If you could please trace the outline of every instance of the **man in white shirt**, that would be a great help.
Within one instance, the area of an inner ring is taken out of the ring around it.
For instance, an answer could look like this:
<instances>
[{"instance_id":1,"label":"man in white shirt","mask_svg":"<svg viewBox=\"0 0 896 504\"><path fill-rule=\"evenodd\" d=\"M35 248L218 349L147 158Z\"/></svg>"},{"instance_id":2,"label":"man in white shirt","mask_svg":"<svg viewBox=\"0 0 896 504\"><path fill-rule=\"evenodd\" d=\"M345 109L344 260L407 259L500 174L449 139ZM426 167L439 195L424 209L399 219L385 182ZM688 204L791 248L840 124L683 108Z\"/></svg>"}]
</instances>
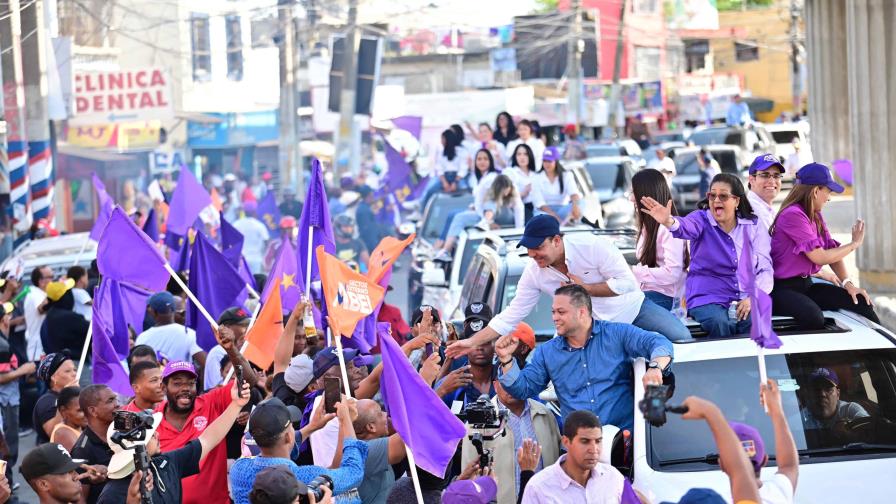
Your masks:
<instances>
[{"instance_id":1,"label":"man in white shirt","mask_svg":"<svg viewBox=\"0 0 896 504\"><path fill-rule=\"evenodd\" d=\"M522 500L522 504L567 504L571 503L616 504L620 502L625 486L625 477L611 465L600 462L602 435L602 425L597 416L589 411L579 410L570 413L564 421L562 444L568 453L561 456L556 463L547 467L533 476L525 488Z\"/></svg>"},{"instance_id":2,"label":"man in white shirt","mask_svg":"<svg viewBox=\"0 0 896 504\"><path fill-rule=\"evenodd\" d=\"M540 298L542 292L552 296L559 287L573 283L582 285L591 297L593 319L632 324L644 330L660 333L671 341L691 340L690 331L669 311L646 299L622 253L609 240L587 233L561 236L558 219L548 215L537 215L527 223L518 247L526 247L530 258L517 285L517 294L504 310L493 318L487 326L469 338L457 341L448 347L448 356L455 357L466 354L474 348L511 332L532 310Z\"/></svg>"},{"instance_id":3,"label":"man in white shirt","mask_svg":"<svg viewBox=\"0 0 896 504\"><path fill-rule=\"evenodd\" d=\"M266 245L270 237L268 229L261 221L256 218L257 208L257 203L248 201L243 204L244 216L233 222L233 226L244 236L243 253L250 268L253 273L261 273L263 264Z\"/></svg>"},{"instance_id":4,"label":"man in white shirt","mask_svg":"<svg viewBox=\"0 0 896 504\"><path fill-rule=\"evenodd\" d=\"M763 154L756 157L751 164L749 169L748 186L749 190L747 194L750 204L759 221L766 230L770 228L776 213L772 205L773 201L780 192L784 169L777 157L772 154Z\"/></svg>"},{"instance_id":5,"label":"man in white shirt","mask_svg":"<svg viewBox=\"0 0 896 504\"><path fill-rule=\"evenodd\" d=\"M49 266L38 266L31 273L31 285L25 298L23 308L26 326L26 333L27 357L29 361L39 361L44 352L40 335L40 329L46 317L47 305L47 295L44 289L53 279L53 273Z\"/></svg>"},{"instance_id":6,"label":"man in white shirt","mask_svg":"<svg viewBox=\"0 0 896 504\"><path fill-rule=\"evenodd\" d=\"M784 173L792 177L795 177L797 171L802 167L814 161L813 157L809 149L803 149L798 137L795 137L792 142L795 151L789 155L784 165Z\"/></svg>"},{"instance_id":7,"label":"man in white shirt","mask_svg":"<svg viewBox=\"0 0 896 504\"><path fill-rule=\"evenodd\" d=\"M673 160L667 156L665 150L661 149L656 149L657 162L654 167L664 175L671 187L672 180L677 173L677 169Z\"/></svg>"},{"instance_id":8,"label":"man in white shirt","mask_svg":"<svg viewBox=\"0 0 896 504\"><path fill-rule=\"evenodd\" d=\"M165 355L170 362L179 361L190 362L195 359L201 368L205 366L206 354L197 344L195 331L180 324L174 322L175 308L175 300L173 295L165 290L152 295L147 302L150 314L155 322L155 326L148 329L139 335L135 341L135 345L144 344Z\"/></svg>"}]
</instances>

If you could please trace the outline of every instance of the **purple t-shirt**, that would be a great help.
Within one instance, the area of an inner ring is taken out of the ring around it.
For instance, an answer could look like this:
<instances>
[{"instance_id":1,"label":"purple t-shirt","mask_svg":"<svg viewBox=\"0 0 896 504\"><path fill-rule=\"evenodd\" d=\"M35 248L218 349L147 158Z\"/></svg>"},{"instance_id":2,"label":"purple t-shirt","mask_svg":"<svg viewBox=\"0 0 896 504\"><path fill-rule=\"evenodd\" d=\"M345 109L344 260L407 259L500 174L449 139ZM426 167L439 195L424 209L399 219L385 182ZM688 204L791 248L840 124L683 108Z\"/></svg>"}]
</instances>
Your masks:
<instances>
[{"instance_id":1,"label":"purple t-shirt","mask_svg":"<svg viewBox=\"0 0 896 504\"><path fill-rule=\"evenodd\" d=\"M839 247L840 243L832 238L820 213L818 217L821 223L822 234L809 218L800 205L793 204L781 211L777 217L771 242L771 253L775 278L790 278L799 276L806 277L818 272L822 268L807 257L806 253L819 248L828 249Z\"/></svg>"}]
</instances>

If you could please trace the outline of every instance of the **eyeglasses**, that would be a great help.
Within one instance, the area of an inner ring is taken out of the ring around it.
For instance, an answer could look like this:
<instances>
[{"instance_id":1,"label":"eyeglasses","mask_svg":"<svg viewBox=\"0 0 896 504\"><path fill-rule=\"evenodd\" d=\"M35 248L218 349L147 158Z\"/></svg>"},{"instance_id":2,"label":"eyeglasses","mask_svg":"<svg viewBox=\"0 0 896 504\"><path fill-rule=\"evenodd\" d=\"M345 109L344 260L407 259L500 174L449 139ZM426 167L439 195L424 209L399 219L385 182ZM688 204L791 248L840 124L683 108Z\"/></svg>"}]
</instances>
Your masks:
<instances>
[{"instance_id":1,"label":"eyeglasses","mask_svg":"<svg viewBox=\"0 0 896 504\"><path fill-rule=\"evenodd\" d=\"M733 198L737 198L737 196L731 194L723 193L717 194L710 192L706 195L708 201L718 200L722 203L726 203L729 199Z\"/></svg>"},{"instance_id":2,"label":"eyeglasses","mask_svg":"<svg viewBox=\"0 0 896 504\"><path fill-rule=\"evenodd\" d=\"M756 177L763 179L770 179L779 180L783 179L783 174L777 173L773 173L775 174L765 172L761 172L756 174Z\"/></svg>"}]
</instances>

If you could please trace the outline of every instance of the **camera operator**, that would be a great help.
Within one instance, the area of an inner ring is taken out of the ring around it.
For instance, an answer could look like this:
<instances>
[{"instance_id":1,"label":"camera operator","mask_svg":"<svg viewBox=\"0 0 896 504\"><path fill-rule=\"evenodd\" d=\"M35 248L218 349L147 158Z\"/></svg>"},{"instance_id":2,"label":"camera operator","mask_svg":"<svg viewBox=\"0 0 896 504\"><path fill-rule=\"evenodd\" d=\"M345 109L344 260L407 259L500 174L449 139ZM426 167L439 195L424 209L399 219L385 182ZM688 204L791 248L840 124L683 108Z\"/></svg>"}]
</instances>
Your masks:
<instances>
[{"instance_id":1,"label":"camera operator","mask_svg":"<svg viewBox=\"0 0 896 504\"><path fill-rule=\"evenodd\" d=\"M107 385L94 384L83 388L79 397L79 403L88 423L76 441L71 452L72 456L77 459L83 459L89 465L107 467L111 459L113 452L106 440L107 433L113 422L114 413L119 407L117 396ZM82 480L82 491L88 504L96 503L106 483L106 477L89 480Z\"/></svg>"},{"instance_id":2,"label":"camera operator","mask_svg":"<svg viewBox=\"0 0 896 504\"><path fill-rule=\"evenodd\" d=\"M248 504L250 491L258 473L269 466L286 465L298 480L310 486L319 476L326 476L332 483L333 494L340 496L340 501L360 502L356 488L362 483L368 445L356 439L353 424L353 406L346 399L336 404L340 432L344 439L340 468L332 469L309 465L296 465L290 458L290 453L297 440L293 424L299 420L297 410L289 408L277 399L270 399L256 407L249 419L249 431L261 452L261 456L238 459L231 468L230 477L233 499L236 504ZM313 419L311 424L322 425L324 418L319 412L320 417Z\"/></svg>"},{"instance_id":3,"label":"camera operator","mask_svg":"<svg viewBox=\"0 0 896 504\"><path fill-rule=\"evenodd\" d=\"M516 398L523 399L537 396L552 381L564 416L576 409L592 411L607 423L623 429L633 429L633 377L630 365L632 359L643 357L649 360L648 369L643 378L644 385L661 384L672 359L672 344L662 335L640 329L631 325L591 319L591 298L582 286L572 284L557 288L553 301L553 320L559 336L537 347L525 368L520 370L513 355L520 341L508 334L497 341L496 350L501 368L499 380L506 391Z\"/></svg>"},{"instance_id":4,"label":"camera operator","mask_svg":"<svg viewBox=\"0 0 896 504\"><path fill-rule=\"evenodd\" d=\"M492 441L484 441L483 447L491 450L491 466L498 484L498 504L512 504L517 502L521 480L521 468L517 461L520 451L526 449L526 455L537 449L543 455L537 459L532 470L536 472L554 463L559 456L560 438L559 428L553 414L542 404L532 399L520 400L513 397L501 386L499 382L495 381L497 405L508 410L505 433ZM462 442L462 465L466 466L480 455L468 436L476 431L468 425L468 435Z\"/></svg>"},{"instance_id":5,"label":"camera operator","mask_svg":"<svg viewBox=\"0 0 896 504\"><path fill-rule=\"evenodd\" d=\"M324 486L320 488L324 494L323 499L317 500L313 494L309 494L305 484L296 480L289 468L283 465L277 465L265 469L259 472L249 496L249 503L254 504L301 504L301 496L307 495L307 503L312 504L333 504L331 488Z\"/></svg>"},{"instance_id":6,"label":"camera operator","mask_svg":"<svg viewBox=\"0 0 896 504\"><path fill-rule=\"evenodd\" d=\"M249 384L243 384L242 390L238 394L236 382L229 389L231 401L224 411L205 429L199 437L188 442L184 447L162 453L159 440L160 436L157 430L163 423L163 414L159 412L153 414L151 418L152 425L146 429L143 441L124 441L128 449L122 449L116 442L113 449L115 452L108 466L109 481L98 499L98 504L118 504L126 499L131 481L129 477L136 469L134 460L135 450L133 446L144 443L150 462L150 469L153 481L151 495L154 504L181 503L183 498L182 479L200 472L200 464L215 448L221 442L236 419L241 408L247 403L249 396ZM211 500L208 487L191 498L212 502L228 502ZM113 446L112 435L115 431L110 428L108 434L110 446Z\"/></svg>"}]
</instances>

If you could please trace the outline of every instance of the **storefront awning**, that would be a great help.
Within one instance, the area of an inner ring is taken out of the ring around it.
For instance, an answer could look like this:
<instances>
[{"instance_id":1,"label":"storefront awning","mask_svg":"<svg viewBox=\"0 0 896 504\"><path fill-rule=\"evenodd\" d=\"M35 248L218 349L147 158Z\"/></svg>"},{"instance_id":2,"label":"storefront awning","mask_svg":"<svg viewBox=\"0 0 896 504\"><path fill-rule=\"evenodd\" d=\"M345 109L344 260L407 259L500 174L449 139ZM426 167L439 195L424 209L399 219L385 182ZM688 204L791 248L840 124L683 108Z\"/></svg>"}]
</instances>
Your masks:
<instances>
[{"instance_id":1,"label":"storefront awning","mask_svg":"<svg viewBox=\"0 0 896 504\"><path fill-rule=\"evenodd\" d=\"M110 162L131 161L137 158L126 154L86 148L63 144L59 144L57 148L57 153L59 154L87 159L102 162Z\"/></svg>"}]
</instances>

